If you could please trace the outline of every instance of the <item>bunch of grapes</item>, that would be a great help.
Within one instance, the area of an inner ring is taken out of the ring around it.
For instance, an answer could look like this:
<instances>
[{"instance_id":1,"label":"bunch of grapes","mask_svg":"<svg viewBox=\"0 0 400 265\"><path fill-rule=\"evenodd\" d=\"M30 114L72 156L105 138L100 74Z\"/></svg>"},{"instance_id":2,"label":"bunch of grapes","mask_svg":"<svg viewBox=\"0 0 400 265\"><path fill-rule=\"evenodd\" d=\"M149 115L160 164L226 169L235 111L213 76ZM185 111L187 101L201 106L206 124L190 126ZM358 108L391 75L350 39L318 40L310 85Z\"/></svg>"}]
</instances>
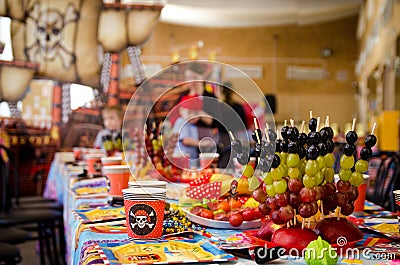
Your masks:
<instances>
[{"instance_id":1,"label":"bunch of grapes","mask_svg":"<svg viewBox=\"0 0 400 265\"><path fill-rule=\"evenodd\" d=\"M259 211L265 215L270 215L274 223L281 224L296 222L297 213L304 219L314 217L319 211L323 214L329 214L337 209L339 214L350 215L354 209L354 202L358 196L358 186L363 183L363 175L368 169L368 160L372 154L371 148L376 144L376 138L372 133L365 138L365 146L361 151L361 158L355 163L354 159L355 145L358 138L353 128L347 133L345 151L340 160L341 168L339 172L340 180L334 185L334 173L333 166L335 162L333 136L333 130L329 126L329 116L325 122L325 126L319 130L319 119L313 118L311 113L308 125L309 129L308 136L304 131L304 120L300 132L294 125L293 119L290 126L285 123L280 132L282 139L278 138L278 134L266 128L264 141L261 131L257 127L252 136L256 144L256 151L258 167L262 172L263 182L253 192L253 198L259 202ZM254 170L248 170L248 165L249 156L243 152L240 141L232 139L232 147L237 153L238 160L245 168L247 178L253 177ZM270 152L275 141L275 153ZM355 119L352 124L354 129Z\"/></svg>"}]
</instances>

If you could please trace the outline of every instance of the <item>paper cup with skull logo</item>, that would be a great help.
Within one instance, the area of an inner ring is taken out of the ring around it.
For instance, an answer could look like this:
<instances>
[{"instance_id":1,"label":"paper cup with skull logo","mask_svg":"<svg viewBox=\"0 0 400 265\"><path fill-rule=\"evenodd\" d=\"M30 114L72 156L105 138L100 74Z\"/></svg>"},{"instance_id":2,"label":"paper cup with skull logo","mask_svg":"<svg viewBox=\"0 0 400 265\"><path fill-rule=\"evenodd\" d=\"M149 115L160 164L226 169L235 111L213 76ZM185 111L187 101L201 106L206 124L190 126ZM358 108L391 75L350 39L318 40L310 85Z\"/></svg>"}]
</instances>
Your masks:
<instances>
[{"instance_id":1,"label":"paper cup with skull logo","mask_svg":"<svg viewBox=\"0 0 400 265\"><path fill-rule=\"evenodd\" d=\"M128 184L130 176L130 172L129 167L128 165L113 165L109 166L103 166L102 171L104 175L108 178L109 186L109 190L108 194L112 196L115 196L122 197L122 190L128 188Z\"/></svg>"},{"instance_id":2,"label":"paper cup with skull logo","mask_svg":"<svg viewBox=\"0 0 400 265\"><path fill-rule=\"evenodd\" d=\"M156 180L152 181L150 180L148 181L130 181L128 184L130 189L131 188L159 188L166 189L167 185L167 182L165 181L160 181Z\"/></svg>"},{"instance_id":3,"label":"paper cup with skull logo","mask_svg":"<svg viewBox=\"0 0 400 265\"><path fill-rule=\"evenodd\" d=\"M123 190L123 194L126 217L128 236L130 240L141 239L154 239L162 236L162 232L163 224L166 193L166 189L158 188L129 188Z\"/></svg>"},{"instance_id":4,"label":"paper cup with skull logo","mask_svg":"<svg viewBox=\"0 0 400 265\"><path fill-rule=\"evenodd\" d=\"M87 173L90 175L100 175L102 166L101 163L101 158L105 156L103 153L88 153L90 154L85 154L84 157L87 167Z\"/></svg>"}]
</instances>

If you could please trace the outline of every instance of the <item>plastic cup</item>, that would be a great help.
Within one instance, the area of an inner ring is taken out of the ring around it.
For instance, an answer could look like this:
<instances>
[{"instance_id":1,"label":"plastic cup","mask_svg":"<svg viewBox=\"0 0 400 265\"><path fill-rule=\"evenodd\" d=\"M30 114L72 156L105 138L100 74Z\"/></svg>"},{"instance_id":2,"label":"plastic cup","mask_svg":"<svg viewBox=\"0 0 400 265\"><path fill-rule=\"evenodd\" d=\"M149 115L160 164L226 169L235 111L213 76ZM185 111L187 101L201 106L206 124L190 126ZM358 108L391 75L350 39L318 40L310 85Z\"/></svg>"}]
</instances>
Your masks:
<instances>
[{"instance_id":1,"label":"plastic cup","mask_svg":"<svg viewBox=\"0 0 400 265\"><path fill-rule=\"evenodd\" d=\"M84 157L87 167L87 172L90 176L91 175L101 174L101 158L104 157L104 154L98 153L88 153L90 154L85 154Z\"/></svg>"},{"instance_id":2,"label":"plastic cup","mask_svg":"<svg viewBox=\"0 0 400 265\"><path fill-rule=\"evenodd\" d=\"M174 153L173 155L172 153L172 164L176 167L182 169L188 169L189 167L189 156L185 154L178 154Z\"/></svg>"},{"instance_id":3,"label":"plastic cup","mask_svg":"<svg viewBox=\"0 0 400 265\"><path fill-rule=\"evenodd\" d=\"M128 188L128 185L130 174L129 166L125 165L114 165L110 166L103 166L102 171L104 175L108 178L109 182L109 189L108 194L111 196L122 197L123 193L122 194L122 190Z\"/></svg>"},{"instance_id":4,"label":"plastic cup","mask_svg":"<svg viewBox=\"0 0 400 265\"><path fill-rule=\"evenodd\" d=\"M166 193L166 189L154 188L129 188L123 190L124 205L125 209L128 237L130 240L141 239L156 239L162 236Z\"/></svg>"},{"instance_id":5,"label":"plastic cup","mask_svg":"<svg viewBox=\"0 0 400 265\"><path fill-rule=\"evenodd\" d=\"M364 213L365 197L366 199L367 184L369 177L369 175L365 175L364 173L363 178L364 176L364 181L358 188L359 195L357 199L354 202L354 210L353 215L358 216L362 216Z\"/></svg>"},{"instance_id":6,"label":"plastic cup","mask_svg":"<svg viewBox=\"0 0 400 265\"><path fill-rule=\"evenodd\" d=\"M395 203L395 207L398 219L399 225L399 232L400 230L400 190L395 190L393 191Z\"/></svg>"},{"instance_id":7,"label":"plastic cup","mask_svg":"<svg viewBox=\"0 0 400 265\"><path fill-rule=\"evenodd\" d=\"M107 157L102 157L101 160L102 165L105 166L117 165L121 165L122 157L120 156L109 156Z\"/></svg>"},{"instance_id":8,"label":"plastic cup","mask_svg":"<svg viewBox=\"0 0 400 265\"><path fill-rule=\"evenodd\" d=\"M201 169L205 169L210 168L212 164L218 160L219 156L219 154L217 153L200 153L199 157L200 161L200 167Z\"/></svg>"},{"instance_id":9,"label":"plastic cup","mask_svg":"<svg viewBox=\"0 0 400 265\"><path fill-rule=\"evenodd\" d=\"M161 188L166 189L167 183L168 182L162 181L130 181L128 184L129 188Z\"/></svg>"}]
</instances>

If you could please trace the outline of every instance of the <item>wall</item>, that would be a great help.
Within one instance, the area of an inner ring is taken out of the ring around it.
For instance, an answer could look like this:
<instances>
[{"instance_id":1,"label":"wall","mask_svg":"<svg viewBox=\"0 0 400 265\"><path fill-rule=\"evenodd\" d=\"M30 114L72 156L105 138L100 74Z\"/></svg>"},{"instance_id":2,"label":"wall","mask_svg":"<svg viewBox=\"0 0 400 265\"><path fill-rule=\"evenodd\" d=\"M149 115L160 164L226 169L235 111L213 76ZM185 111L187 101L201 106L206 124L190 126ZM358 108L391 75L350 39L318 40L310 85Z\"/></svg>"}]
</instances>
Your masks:
<instances>
[{"instance_id":1,"label":"wall","mask_svg":"<svg viewBox=\"0 0 400 265\"><path fill-rule=\"evenodd\" d=\"M169 65L171 61L171 43L175 42L177 45L194 43L199 40L204 41L204 47L199 50L199 59L207 59L208 54L214 49L219 49L215 60L233 65L259 65L263 67L263 78L254 80L264 93L271 93L277 96L278 109L275 117L276 121L281 122L286 119L294 118L298 121L309 118L309 111L313 110L316 115L330 115L332 121L341 124L351 121L357 109L354 95L355 89L351 86L355 79L354 74L354 66L357 55L357 45L355 37L357 18L354 17L318 25L269 27L228 29L214 29L189 27L160 23L142 50L142 63L159 63L164 67ZM287 80L286 75L286 68L289 65L321 67L328 71L329 76L323 80L311 81ZM334 52L330 58L322 58L321 49L326 47L330 48ZM246 88L241 86L241 80L228 80L233 82L235 88L240 91ZM181 61L187 60L187 50L181 50ZM127 63L127 55L124 56L122 62ZM342 80L338 79L337 74L341 74Z\"/></svg>"}]
</instances>

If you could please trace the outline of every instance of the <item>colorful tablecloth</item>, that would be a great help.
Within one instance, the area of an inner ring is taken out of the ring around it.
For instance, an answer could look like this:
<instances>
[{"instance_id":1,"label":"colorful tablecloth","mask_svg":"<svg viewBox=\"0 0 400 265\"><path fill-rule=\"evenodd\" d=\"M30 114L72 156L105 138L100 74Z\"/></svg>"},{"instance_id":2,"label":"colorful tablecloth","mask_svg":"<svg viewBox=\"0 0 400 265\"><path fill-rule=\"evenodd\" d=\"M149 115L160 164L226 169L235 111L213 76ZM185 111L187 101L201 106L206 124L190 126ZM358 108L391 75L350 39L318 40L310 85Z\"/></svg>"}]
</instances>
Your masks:
<instances>
[{"instance_id":1,"label":"colorful tablecloth","mask_svg":"<svg viewBox=\"0 0 400 265\"><path fill-rule=\"evenodd\" d=\"M119 264L117 254L124 250L124 245L128 248L139 248L128 241L122 205L110 206L111 199L107 194L107 183L105 177L90 178L82 174L84 168L73 164L74 157L72 153L57 153L51 167L45 191L45 197L55 198L64 204L64 221L67 250L66 263L73 265L106 264ZM365 229L365 237L356 245L360 255L352 258L344 257L340 259L340 264L400 264L395 261L388 261L397 258L400 253L398 244L395 240L399 239L397 217L370 202L366 202L365 209L365 215L361 217L351 217L360 223L360 227ZM207 263L214 262L220 263L222 262L240 264L255 264L254 261L242 258L237 258L225 252L218 253L221 248L228 252L239 255L241 249L247 250L252 244L250 239L238 230L215 229L207 228L206 230L166 237L165 240L181 242L183 247L188 242L199 245L198 251L205 251L213 255L209 260L201 260ZM304 260L300 257L285 256L280 258L279 264L305 264ZM165 243L164 251L170 252L170 257L176 258L173 244ZM368 256L361 250L368 249ZM141 257L126 255L136 259ZM148 244L148 248L155 247ZM385 257L383 253L389 253Z\"/></svg>"}]
</instances>

